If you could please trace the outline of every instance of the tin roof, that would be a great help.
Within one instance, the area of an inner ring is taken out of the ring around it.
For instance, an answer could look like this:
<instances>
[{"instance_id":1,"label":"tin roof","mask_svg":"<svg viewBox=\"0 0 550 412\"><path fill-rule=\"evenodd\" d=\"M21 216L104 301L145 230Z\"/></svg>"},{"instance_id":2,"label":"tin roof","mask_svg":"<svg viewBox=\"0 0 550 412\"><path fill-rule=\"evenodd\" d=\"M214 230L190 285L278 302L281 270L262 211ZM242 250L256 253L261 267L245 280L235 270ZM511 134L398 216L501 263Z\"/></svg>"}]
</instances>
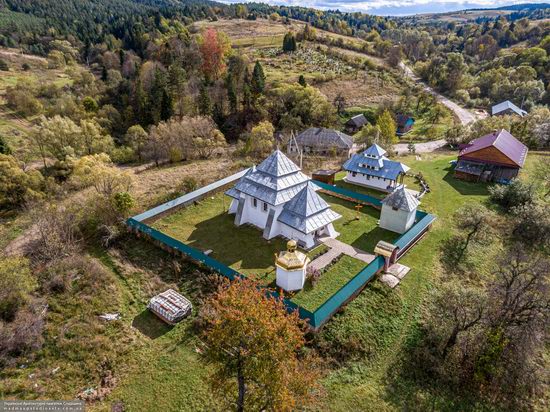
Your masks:
<instances>
[{"instance_id":1,"label":"tin roof","mask_svg":"<svg viewBox=\"0 0 550 412\"><path fill-rule=\"evenodd\" d=\"M522 117L528 113L524 110L523 110L518 107L513 103L511 101L507 100L507 101L502 102L493 106L492 107L492 115L495 115L502 112L507 110L511 110L517 114Z\"/></svg>"},{"instance_id":2,"label":"tin roof","mask_svg":"<svg viewBox=\"0 0 550 412\"><path fill-rule=\"evenodd\" d=\"M381 201L382 203L388 206L409 212L416 209L420 203L416 197L402 185L401 185Z\"/></svg>"},{"instance_id":3,"label":"tin roof","mask_svg":"<svg viewBox=\"0 0 550 412\"><path fill-rule=\"evenodd\" d=\"M300 168L294 163L283 153L277 149L268 157L257 166L256 169L269 175L277 177L293 173L300 171Z\"/></svg>"},{"instance_id":4,"label":"tin roof","mask_svg":"<svg viewBox=\"0 0 550 412\"><path fill-rule=\"evenodd\" d=\"M226 194L234 198L239 198L241 193L249 195L272 205L278 205L287 202L295 196L304 186L309 179L306 175L301 172L299 167L280 151L276 150L258 166L250 168L246 174L240 179L234 187L225 192Z\"/></svg>"},{"instance_id":5,"label":"tin roof","mask_svg":"<svg viewBox=\"0 0 550 412\"><path fill-rule=\"evenodd\" d=\"M342 216L331 210L329 205L315 192L319 188L310 181L306 185L294 198L284 205L283 210L277 220L306 234L310 233L336 220Z\"/></svg>"},{"instance_id":6,"label":"tin roof","mask_svg":"<svg viewBox=\"0 0 550 412\"><path fill-rule=\"evenodd\" d=\"M364 115L365 114L359 114L350 118L346 123L348 125L356 127L360 127L363 126L368 123L368 121Z\"/></svg>"},{"instance_id":7,"label":"tin roof","mask_svg":"<svg viewBox=\"0 0 550 412\"><path fill-rule=\"evenodd\" d=\"M362 153L364 156L378 158L385 155L387 153L383 148L376 144L373 144Z\"/></svg>"},{"instance_id":8,"label":"tin roof","mask_svg":"<svg viewBox=\"0 0 550 412\"><path fill-rule=\"evenodd\" d=\"M314 128L312 127L300 133L296 138L296 140L299 145L315 147L321 147L328 148L335 147L343 149L350 149L353 144L353 138L346 134L332 129L322 128Z\"/></svg>"},{"instance_id":9,"label":"tin roof","mask_svg":"<svg viewBox=\"0 0 550 412\"><path fill-rule=\"evenodd\" d=\"M375 144L366 149L363 153L354 155L343 164L343 169L347 171L361 173L367 175L383 178L387 178L395 181L399 175L408 171L410 168L402 163L390 160L384 156L386 150Z\"/></svg>"},{"instance_id":10,"label":"tin roof","mask_svg":"<svg viewBox=\"0 0 550 412\"><path fill-rule=\"evenodd\" d=\"M460 150L459 157L466 156L472 153L488 147L493 146L520 167L523 167L528 150L526 146L518 140L505 129L501 129L500 131L491 133L476 139L472 141Z\"/></svg>"}]
</instances>

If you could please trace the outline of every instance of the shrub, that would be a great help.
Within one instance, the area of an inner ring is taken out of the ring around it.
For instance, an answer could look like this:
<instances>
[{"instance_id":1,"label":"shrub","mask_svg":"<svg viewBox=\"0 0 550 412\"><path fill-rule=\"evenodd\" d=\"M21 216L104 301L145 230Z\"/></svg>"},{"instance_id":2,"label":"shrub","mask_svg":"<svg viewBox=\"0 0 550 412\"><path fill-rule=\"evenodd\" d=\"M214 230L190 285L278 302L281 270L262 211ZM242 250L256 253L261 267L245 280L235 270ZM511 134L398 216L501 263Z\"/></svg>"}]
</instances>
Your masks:
<instances>
[{"instance_id":1,"label":"shrub","mask_svg":"<svg viewBox=\"0 0 550 412\"><path fill-rule=\"evenodd\" d=\"M9 67L6 61L2 59L0 59L0 71L8 71L9 69Z\"/></svg>"},{"instance_id":2,"label":"shrub","mask_svg":"<svg viewBox=\"0 0 550 412\"><path fill-rule=\"evenodd\" d=\"M506 210L510 210L512 208L524 205L533 201L535 194L535 189L532 184L528 184L516 179L510 185L495 185L489 188L490 195L490 199L502 207Z\"/></svg>"},{"instance_id":3,"label":"shrub","mask_svg":"<svg viewBox=\"0 0 550 412\"><path fill-rule=\"evenodd\" d=\"M0 320L6 322L10 322L14 320L18 311L30 298L30 294L36 287L36 283L31 274L28 260L22 258L12 257L10 258L4 258L0 260Z\"/></svg>"}]
</instances>

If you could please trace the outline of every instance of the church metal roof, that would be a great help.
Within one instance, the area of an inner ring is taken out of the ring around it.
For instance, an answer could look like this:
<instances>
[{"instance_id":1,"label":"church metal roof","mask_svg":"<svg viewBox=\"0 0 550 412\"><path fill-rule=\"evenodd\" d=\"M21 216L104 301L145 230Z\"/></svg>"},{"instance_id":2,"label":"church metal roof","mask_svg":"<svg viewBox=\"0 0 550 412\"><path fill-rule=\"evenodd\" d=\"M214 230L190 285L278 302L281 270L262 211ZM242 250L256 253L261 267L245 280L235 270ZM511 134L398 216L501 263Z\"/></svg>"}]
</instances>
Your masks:
<instances>
[{"instance_id":1,"label":"church metal roof","mask_svg":"<svg viewBox=\"0 0 550 412\"><path fill-rule=\"evenodd\" d=\"M410 212L416 209L420 203L416 197L402 185L397 188L385 198L382 201L382 203L393 208Z\"/></svg>"},{"instance_id":2,"label":"church metal roof","mask_svg":"<svg viewBox=\"0 0 550 412\"><path fill-rule=\"evenodd\" d=\"M284 205L283 210L277 220L306 234L310 233L338 219L342 216L331 210L330 206L315 192L320 188L311 182L308 182L304 188L293 198L288 203Z\"/></svg>"},{"instance_id":3,"label":"church metal roof","mask_svg":"<svg viewBox=\"0 0 550 412\"><path fill-rule=\"evenodd\" d=\"M405 173L411 168L402 163L390 160L384 156L385 150L376 144L374 144L361 153L354 155L343 164L343 169L350 172L354 172L376 177L385 178L392 180L396 180L400 174Z\"/></svg>"},{"instance_id":4,"label":"church metal roof","mask_svg":"<svg viewBox=\"0 0 550 412\"><path fill-rule=\"evenodd\" d=\"M248 172L240 179L234 187L225 192L226 194L234 198L239 198L241 193L249 195L272 205L278 205L287 202L295 196L304 186L310 180L307 176L301 172L299 167L280 151L276 150L258 166L250 168Z\"/></svg>"}]
</instances>

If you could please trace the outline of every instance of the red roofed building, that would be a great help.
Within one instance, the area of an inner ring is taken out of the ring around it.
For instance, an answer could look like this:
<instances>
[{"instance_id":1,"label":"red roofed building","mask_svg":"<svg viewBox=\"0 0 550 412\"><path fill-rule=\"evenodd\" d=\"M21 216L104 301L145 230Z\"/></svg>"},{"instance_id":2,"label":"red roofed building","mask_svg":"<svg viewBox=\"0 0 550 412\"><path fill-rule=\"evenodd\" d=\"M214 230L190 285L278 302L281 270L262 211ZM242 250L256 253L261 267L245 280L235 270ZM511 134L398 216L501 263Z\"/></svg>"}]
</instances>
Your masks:
<instances>
[{"instance_id":1,"label":"red roofed building","mask_svg":"<svg viewBox=\"0 0 550 412\"><path fill-rule=\"evenodd\" d=\"M527 147L507 131L503 129L474 140L467 144L461 146L455 171L455 177L466 180L475 181L481 181L506 182L516 177L523 166L528 152Z\"/></svg>"}]
</instances>

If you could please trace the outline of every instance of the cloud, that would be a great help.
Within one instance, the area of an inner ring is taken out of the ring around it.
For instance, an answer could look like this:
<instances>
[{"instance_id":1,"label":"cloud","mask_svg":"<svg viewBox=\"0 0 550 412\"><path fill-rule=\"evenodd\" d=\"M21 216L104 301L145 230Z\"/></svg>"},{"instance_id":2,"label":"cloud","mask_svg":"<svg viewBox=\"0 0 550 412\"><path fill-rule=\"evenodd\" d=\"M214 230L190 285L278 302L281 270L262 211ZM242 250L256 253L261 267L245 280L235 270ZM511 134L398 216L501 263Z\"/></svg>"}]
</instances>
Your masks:
<instances>
[{"instance_id":1,"label":"cloud","mask_svg":"<svg viewBox=\"0 0 550 412\"><path fill-rule=\"evenodd\" d=\"M348 12L360 11L372 14L383 15L404 15L422 13L444 12L460 10L472 8L488 8L497 7L514 4L529 3L543 3L548 0L524 0L520 1L500 0L475 0L471 1L449 0L373 0L371 1L359 0L265 0L263 2L274 5L280 5L308 7L326 10L329 9L337 9ZM223 2L229 3L248 2L254 0L220 0Z\"/></svg>"}]
</instances>

